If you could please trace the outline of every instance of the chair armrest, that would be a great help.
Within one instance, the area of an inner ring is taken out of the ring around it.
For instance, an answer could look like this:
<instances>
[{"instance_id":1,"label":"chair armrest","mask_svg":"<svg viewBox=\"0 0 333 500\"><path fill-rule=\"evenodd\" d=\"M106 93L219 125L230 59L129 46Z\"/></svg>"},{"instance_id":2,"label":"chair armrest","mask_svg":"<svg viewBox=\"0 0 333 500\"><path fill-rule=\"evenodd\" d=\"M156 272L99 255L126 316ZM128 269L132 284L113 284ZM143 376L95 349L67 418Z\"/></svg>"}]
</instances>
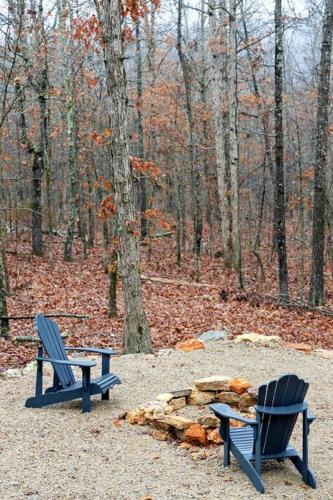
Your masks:
<instances>
[{"instance_id":1,"label":"chair armrest","mask_svg":"<svg viewBox=\"0 0 333 500\"><path fill-rule=\"evenodd\" d=\"M88 360L79 360L81 359L73 360L61 360L43 357L41 356L37 356L36 359L38 361L55 363L56 364L65 365L78 366L84 368L90 368L96 366L96 362Z\"/></svg>"},{"instance_id":2,"label":"chair armrest","mask_svg":"<svg viewBox=\"0 0 333 500\"><path fill-rule=\"evenodd\" d=\"M74 351L89 352L104 355L102 354L108 355L110 356L119 354L119 351L108 349L93 348L75 347L65 347L65 350L68 351Z\"/></svg>"},{"instance_id":3,"label":"chair armrest","mask_svg":"<svg viewBox=\"0 0 333 500\"><path fill-rule=\"evenodd\" d=\"M232 410L229 405L225 404L217 403L218 404L213 404L209 405L209 408L214 412L216 416L222 419L232 419L240 421L248 425L256 426L258 423L256 420L241 416Z\"/></svg>"},{"instance_id":4,"label":"chair armrest","mask_svg":"<svg viewBox=\"0 0 333 500\"><path fill-rule=\"evenodd\" d=\"M285 406L275 407L264 406L256 405L254 407L257 412L262 414L266 414L278 416L285 415L291 415L295 414L300 413L308 409L308 404L305 402L297 404Z\"/></svg>"}]
</instances>

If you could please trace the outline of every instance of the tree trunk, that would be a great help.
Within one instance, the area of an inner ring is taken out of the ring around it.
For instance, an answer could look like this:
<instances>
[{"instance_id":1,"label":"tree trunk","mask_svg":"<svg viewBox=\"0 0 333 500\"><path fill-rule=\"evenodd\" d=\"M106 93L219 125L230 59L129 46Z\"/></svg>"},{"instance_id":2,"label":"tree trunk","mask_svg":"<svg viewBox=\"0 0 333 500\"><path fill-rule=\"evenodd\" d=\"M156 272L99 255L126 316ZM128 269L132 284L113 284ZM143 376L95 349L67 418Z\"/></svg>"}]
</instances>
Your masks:
<instances>
[{"instance_id":1,"label":"tree trunk","mask_svg":"<svg viewBox=\"0 0 333 500\"><path fill-rule=\"evenodd\" d=\"M238 275L238 284L239 288L243 289L242 261L241 254L241 240L240 225L239 202L239 150L237 126L237 110L238 106L237 95L237 41L236 18L236 0L231 0L229 8L230 9L229 18L229 111L229 130L230 152L230 167L231 189L232 225L233 249L233 266L236 270Z\"/></svg>"},{"instance_id":2,"label":"tree trunk","mask_svg":"<svg viewBox=\"0 0 333 500\"><path fill-rule=\"evenodd\" d=\"M203 163L206 192L206 220L209 226L208 247L208 252L211 256L213 245L213 205L214 207L212 192L212 184L210 180L210 173L209 162L207 152L207 148L210 142L207 120L203 118L202 123L202 138L203 144L202 159ZM208 72L206 57L205 15L205 0L201 0L200 27L200 100L203 107L203 111L205 111L207 107L207 70Z\"/></svg>"},{"instance_id":3,"label":"tree trunk","mask_svg":"<svg viewBox=\"0 0 333 500\"><path fill-rule=\"evenodd\" d=\"M8 317L7 302L7 295L8 291L7 286L6 272L5 255L5 241L4 230L2 220L0 217L0 316ZM0 335L4 337L9 337L9 323L8 319L4 319L0 321Z\"/></svg>"},{"instance_id":4,"label":"tree trunk","mask_svg":"<svg viewBox=\"0 0 333 500\"><path fill-rule=\"evenodd\" d=\"M276 0L275 7L275 156L276 168L275 189L274 222L275 238L277 246L279 269L279 293L281 300L288 300L288 279L287 256L286 242L285 221L285 197L284 174L284 157L283 120L283 25L281 5L281 0Z\"/></svg>"},{"instance_id":5,"label":"tree trunk","mask_svg":"<svg viewBox=\"0 0 333 500\"><path fill-rule=\"evenodd\" d=\"M326 0L323 24L323 30L320 65L320 72L318 90L316 146L314 173L313 219L312 238L312 258L311 281L309 297L310 304L316 306L323 305L325 301L324 284L324 258L325 236L325 214L326 194L325 185L327 164L328 126L329 93L330 89L330 78L332 43L333 21L333 4L332 0Z\"/></svg>"},{"instance_id":6,"label":"tree trunk","mask_svg":"<svg viewBox=\"0 0 333 500\"><path fill-rule=\"evenodd\" d=\"M74 62L71 56L71 50L70 39L67 43L67 62L65 70L66 88L67 125L68 149L68 161L69 183L69 212L66 238L64 248L64 261L72 261L72 251L75 227L75 220L77 209L78 180L77 161L76 115L75 112L75 85ZM70 23L71 27L70 32L72 34L73 13L70 5Z\"/></svg>"},{"instance_id":7,"label":"tree trunk","mask_svg":"<svg viewBox=\"0 0 333 500\"><path fill-rule=\"evenodd\" d=\"M140 22L139 19L136 23L136 54L137 76L136 86L137 90L137 101L136 105L137 113L137 122L138 144L138 157L143 160L145 159L144 148L142 118L142 90L143 84L141 44ZM145 214L147 207L147 176L141 171L139 180L140 192L140 205L141 227L141 240L145 239L148 235L148 221Z\"/></svg>"},{"instance_id":8,"label":"tree trunk","mask_svg":"<svg viewBox=\"0 0 333 500\"><path fill-rule=\"evenodd\" d=\"M88 168L87 173L87 177L89 197L88 216L88 239L87 244L90 249L94 246L95 234L95 200L93 204L94 196L92 177L92 173L90 168Z\"/></svg>"},{"instance_id":9,"label":"tree trunk","mask_svg":"<svg viewBox=\"0 0 333 500\"><path fill-rule=\"evenodd\" d=\"M152 352L152 345L149 325L144 311L140 275L140 264L138 239L136 235L136 220L133 185L129 160L127 126L127 103L126 80L122 39L122 7L121 2L117 1L102 0L96 4L103 32L104 54L107 88L110 101L110 112L112 136L112 149L115 199L119 224L120 254L120 270L123 288L125 311L125 326L124 349L126 353Z\"/></svg>"},{"instance_id":10,"label":"tree trunk","mask_svg":"<svg viewBox=\"0 0 333 500\"><path fill-rule=\"evenodd\" d=\"M48 236L48 259L51 264L53 261L53 230L51 190L51 146L49 133L50 125L49 87L48 49L47 36L45 30L43 14L43 0L39 1L39 12L38 17L39 27L38 40L41 55L39 61L41 67L38 79L38 85L39 93L38 97L40 112L40 127L41 147L43 155L43 171L45 171L46 189L46 216Z\"/></svg>"},{"instance_id":11,"label":"tree trunk","mask_svg":"<svg viewBox=\"0 0 333 500\"><path fill-rule=\"evenodd\" d=\"M39 147L35 145L33 151L32 174L32 219L31 223L32 231L32 254L38 256L43 256L43 246L42 223L42 191L43 161L43 153Z\"/></svg>"},{"instance_id":12,"label":"tree trunk","mask_svg":"<svg viewBox=\"0 0 333 500\"><path fill-rule=\"evenodd\" d=\"M200 199L201 185L199 167L197 163L198 159L198 154L196 146L196 139L192 107L192 93L191 70L188 60L182 48L182 16L183 0L178 0L177 42L177 50L181 65L185 88L186 110L189 128L189 152L191 173L192 201L193 224L194 236L193 242L194 258L194 268L195 280L199 282L200 276L200 259L202 232L202 217Z\"/></svg>"},{"instance_id":13,"label":"tree trunk","mask_svg":"<svg viewBox=\"0 0 333 500\"><path fill-rule=\"evenodd\" d=\"M230 180L229 149L229 138L228 134L229 122L228 78L227 73L228 51L227 22L225 10L225 1L218 10L215 0L211 0L209 7L209 16L211 28L211 54L212 58L211 73L212 110L213 116L215 149L219 207L220 205L221 228L223 247L223 260L225 268L231 268L233 264L233 250L232 223L230 201Z\"/></svg>"}]
</instances>

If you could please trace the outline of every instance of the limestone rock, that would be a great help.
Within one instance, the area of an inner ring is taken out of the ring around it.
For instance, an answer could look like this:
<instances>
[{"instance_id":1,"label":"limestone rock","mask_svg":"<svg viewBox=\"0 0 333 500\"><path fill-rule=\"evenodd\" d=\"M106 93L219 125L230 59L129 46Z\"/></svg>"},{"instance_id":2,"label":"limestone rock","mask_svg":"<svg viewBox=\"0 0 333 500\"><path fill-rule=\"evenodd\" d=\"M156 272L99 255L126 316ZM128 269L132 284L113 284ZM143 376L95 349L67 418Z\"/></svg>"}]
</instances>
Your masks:
<instances>
[{"instance_id":1,"label":"limestone rock","mask_svg":"<svg viewBox=\"0 0 333 500\"><path fill-rule=\"evenodd\" d=\"M252 397L255 401L257 401L258 395L258 387L250 387L247 391Z\"/></svg>"},{"instance_id":2,"label":"limestone rock","mask_svg":"<svg viewBox=\"0 0 333 500\"><path fill-rule=\"evenodd\" d=\"M172 406L169 404L164 407L164 412L166 415L170 415L174 410L173 406Z\"/></svg>"},{"instance_id":3,"label":"limestone rock","mask_svg":"<svg viewBox=\"0 0 333 500\"><path fill-rule=\"evenodd\" d=\"M333 359L333 350L321 349L316 349L316 353L321 357L327 359Z\"/></svg>"},{"instance_id":4,"label":"limestone rock","mask_svg":"<svg viewBox=\"0 0 333 500\"><path fill-rule=\"evenodd\" d=\"M250 407L252 407L255 403L256 405L256 399L252 397L249 393L246 392L240 395L239 406L241 410L246 410Z\"/></svg>"},{"instance_id":5,"label":"limestone rock","mask_svg":"<svg viewBox=\"0 0 333 500\"><path fill-rule=\"evenodd\" d=\"M126 421L132 424L144 425L147 424L147 419L145 416L145 410L142 408L138 408L131 411L127 412L126 417Z\"/></svg>"},{"instance_id":6,"label":"limestone rock","mask_svg":"<svg viewBox=\"0 0 333 500\"><path fill-rule=\"evenodd\" d=\"M32 372L36 369L37 365L37 361L35 360L29 363L22 369L22 373L25 374Z\"/></svg>"},{"instance_id":7,"label":"limestone rock","mask_svg":"<svg viewBox=\"0 0 333 500\"><path fill-rule=\"evenodd\" d=\"M170 401L168 406L170 406L173 410L174 411L182 408L186 406L186 398L184 397L179 397L181 398L177 398L173 399Z\"/></svg>"},{"instance_id":8,"label":"limestone rock","mask_svg":"<svg viewBox=\"0 0 333 500\"><path fill-rule=\"evenodd\" d=\"M222 392L216 395L216 396L215 400L220 403L226 403L232 405L238 405L240 400L240 395L234 392L228 391L224 392Z\"/></svg>"},{"instance_id":9,"label":"limestone rock","mask_svg":"<svg viewBox=\"0 0 333 500\"><path fill-rule=\"evenodd\" d=\"M173 351L173 349L167 348L165 349L161 349L158 351L158 355L161 356L165 356L170 355Z\"/></svg>"},{"instance_id":10,"label":"limestone rock","mask_svg":"<svg viewBox=\"0 0 333 500\"><path fill-rule=\"evenodd\" d=\"M153 418L150 422L152 426L159 430L169 431L171 428L171 426L164 422L163 419L158 420L160 419Z\"/></svg>"},{"instance_id":11,"label":"limestone rock","mask_svg":"<svg viewBox=\"0 0 333 500\"><path fill-rule=\"evenodd\" d=\"M249 388L250 388L252 384L246 380L241 378L237 378L239 379L235 379L230 382L230 391L240 394L244 392Z\"/></svg>"},{"instance_id":12,"label":"limestone rock","mask_svg":"<svg viewBox=\"0 0 333 500\"><path fill-rule=\"evenodd\" d=\"M191 444L184 442L183 441L180 445L181 448L188 450L191 448Z\"/></svg>"},{"instance_id":13,"label":"limestone rock","mask_svg":"<svg viewBox=\"0 0 333 500\"><path fill-rule=\"evenodd\" d=\"M310 353L313 352L314 348L310 345L305 343L298 343L284 342L281 344L285 347L286 347L302 351L306 353Z\"/></svg>"},{"instance_id":14,"label":"limestone rock","mask_svg":"<svg viewBox=\"0 0 333 500\"><path fill-rule=\"evenodd\" d=\"M170 426L175 428L179 430L184 430L190 427L190 426L195 423L191 420L184 417L173 415L165 415L162 419L158 419L158 422L163 422L169 425Z\"/></svg>"},{"instance_id":15,"label":"limestone rock","mask_svg":"<svg viewBox=\"0 0 333 500\"><path fill-rule=\"evenodd\" d=\"M5 378L17 378L22 376L22 370L18 368L12 368L14 369L9 369L2 373Z\"/></svg>"},{"instance_id":16,"label":"limestone rock","mask_svg":"<svg viewBox=\"0 0 333 500\"><path fill-rule=\"evenodd\" d=\"M198 341L199 340L206 343L208 342L222 340L227 340L227 332L224 330L218 331L220 330L215 330L217 331L209 331L205 332L198 337Z\"/></svg>"},{"instance_id":17,"label":"limestone rock","mask_svg":"<svg viewBox=\"0 0 333 500\"><path fill-rule=\"evenodd\" d=\"M217 427L219 424L219 419L216 417L212 415L204 415L206 416L199 417L198 422L199 423L203 426L206 427Z\"/></svg>"},{"instance_id":18,"label":"limestone rock","mask_svg":"<svg viewBox=\"0 0 333 500\"><path fill-rule=\"evenodd\" d=\"M206 349L204 343L199 340L195 338L191 338L181 342L179 342L175 345L175 349L184 351L185 352L190 352L194 350L202 349Z\"/></svg>"},{"instance_id":19,"label":"limestone rock","mask_svg":"<svg viewBox=\"0 0 333 500\"><path fill-rule=\"evenodd\" d=\"M192 389L180 389L182 390L172 391L170 392L174 398L186 397L190 395L192 391Z\"/></svg>"},{"instance_id":20,"label":"limestone rock","mask_svg":"<svg viewBox=\"0 0 333 500\"><path fill-rule=\"evenodd\" d=\"M222 444L223 442L223 440L220 435L219 430L217 428L209 431L207 431L207 437L208 441L212 442L215 444Z\"/></svg>"},{"instance_id":21,"label":"limestone rock","mask_svg":"<svg viewBox=\"0 0 333 500\"><path fill-rule=\"evenodd\" d=\"M147 418L149 416L154 416L162 414L164 414L167 407L168 406L166 402L162 401L152 401L154 402L149 402L139 407L143 409Z\"/></svg>"},{"instance_id":22,"label":"limestone rock","mask_svg":"<svg viewBox=\"0 0 333 500\"><path fill-rule=\"evenodd\" d=\"M155 402L149 402L134 409L127 412L125 417L126 421L132 424L145 425L151 422L156 419L161 418L165 416L165 414L172 413L173 409L165 402L153 401Z\"/></svg>"},{"instance_id":23,"label":"limestone rock","mask_svg":"<svg viewBox=\"0 0 333 500\"><path fill-rule=\"evenodd\" d=\"M160 393L156 398L157 401L163 401L167 403L173 399L173 395L170 393Z\"/></svg>"},{"instance_id":24,"label":"limestone rock","mask_svg":"<svg viewBox=\"0 0 333 500\"><path fill-rule=\"evenodd\" d=\"M187 401L189 405L202 405L207 404L214 401L215 399L215 393L213 392L207 392L201 391L196 388L195 387L192 391L191 395L189 396Z\"/></svg>"},{"instance_id":25,"label":"limestone rock","mask_svg":"<svg viewBox=\"0 0 333 500\"><path fill-rule=\"evenodd\" d=\"M189 443L192 444L198 444L202 446L206 445L207 443L207 433L203 426L197 423L196 423L192 425L185 431L185 436L184 440Z\"/></svg>"},{"instance_id":26,"label":"limestone rock","mask_svg":"<svg viewBox=\"0 0 333 500\"><path fill-rule=\"evenodd\" d=\"M265 344L272 342L275 342L280 340L280 336L269 336L261 334L250 332L252 333L247 333L240 335L236 337L235 342L239 343L240 342L247 342Z\"/></svg>"},{"instance_id":27,"label":"limestone rock","mask_svg":"<svg viewBox=\"0 0 333 500\"><path fill-rule=\"evenodd\" d=\"M206 378L195 381L195 385L198 390L203 391L229 391L230 389L229 382L230 384L231 378L226 376L222 376L214 375L216 376L211 376Z\"/></svg>"},{"instance_id":28,"label":"limestone rock","mask_svg":"<svg viewBox=\"0 0 333 500\"><path fill-rule=\"evenodd\" d=\"M163 430L157 430L153 432L152 435L153 438L159 441L164 441L168 440L169 436L169 434L167 431Z\"/></svg>"}]
</instances>

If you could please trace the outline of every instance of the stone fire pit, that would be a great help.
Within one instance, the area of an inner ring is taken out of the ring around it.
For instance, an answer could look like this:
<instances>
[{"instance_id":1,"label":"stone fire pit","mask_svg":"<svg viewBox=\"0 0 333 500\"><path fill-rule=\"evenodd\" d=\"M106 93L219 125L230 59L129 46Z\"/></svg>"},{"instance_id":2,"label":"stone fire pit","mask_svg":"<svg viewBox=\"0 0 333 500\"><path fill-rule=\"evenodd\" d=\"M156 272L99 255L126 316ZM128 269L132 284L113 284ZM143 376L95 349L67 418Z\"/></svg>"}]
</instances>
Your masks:
<instances>
[{"instance_id":1,"label":"stone fire pit","mask_svg":"<svg viewBox=\"0 0 333 500\"><path fill-rule=\"evenodd\" d=\"M127 412L123 416L128 423L142 426L146 425L154 428L153 437L160 440L176 439L182 442L184 448L194 445L199 446L205 446L209 444L222 444L222 440L219 434L219 420L208 410L207 405L214 402L227 403L243 415L254 418L254 411L253 406L256 402L257 392L249 381L240 378L235 379L225 376L217 375L195 381L192 388L162 393L157 396L155 401L145 403L134 409ZM240 422L231 420L231 426L242 426Z\"/></svg>"}]
</instances>

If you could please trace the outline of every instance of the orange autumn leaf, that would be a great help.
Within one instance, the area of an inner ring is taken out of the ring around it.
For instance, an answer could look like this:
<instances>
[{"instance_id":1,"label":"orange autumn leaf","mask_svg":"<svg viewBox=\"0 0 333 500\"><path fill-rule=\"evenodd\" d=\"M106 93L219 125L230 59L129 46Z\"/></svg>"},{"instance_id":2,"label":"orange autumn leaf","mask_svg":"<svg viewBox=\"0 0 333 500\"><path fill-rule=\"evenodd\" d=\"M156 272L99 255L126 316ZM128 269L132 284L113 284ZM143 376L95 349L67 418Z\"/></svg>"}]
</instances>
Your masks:
<instances>
[{"instance_id":1,"label":"orange autumn leaf","mask_svg":"<svg viewBox=\"0 0 333 500\"><path fill-rule=\"evenodd\" d=\"M108 128L104 128L103 134L104 138L105 136L106 138L111 136L111 130Z\"/></svg>"}]
</instances>

